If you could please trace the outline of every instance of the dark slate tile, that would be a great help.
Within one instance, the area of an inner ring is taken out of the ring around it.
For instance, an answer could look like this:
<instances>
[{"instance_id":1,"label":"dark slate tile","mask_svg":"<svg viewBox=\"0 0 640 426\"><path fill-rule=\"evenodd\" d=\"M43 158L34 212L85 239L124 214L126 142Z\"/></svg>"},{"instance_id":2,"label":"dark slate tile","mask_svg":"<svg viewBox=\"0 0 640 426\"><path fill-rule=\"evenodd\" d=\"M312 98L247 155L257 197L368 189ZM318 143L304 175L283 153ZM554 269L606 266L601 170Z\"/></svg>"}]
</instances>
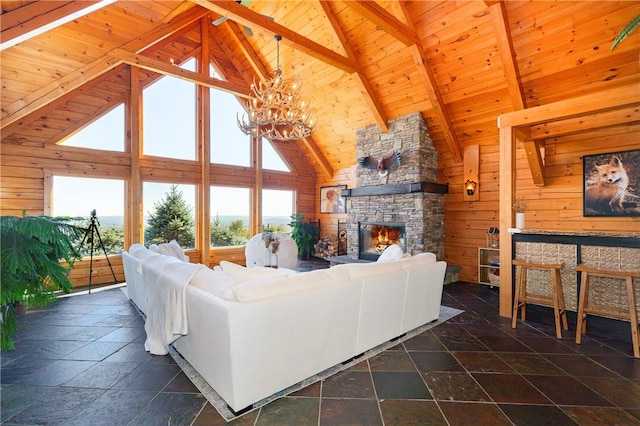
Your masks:
<instances>
[{"instance_id":1,"label":"dark slate tile","mask_svg":"<svg viewBox=\"0 0 640 426\"><path fill-rule=\"evenodd\" d=\"M341 426L350 425L355 426L359 425L364 426L372 426L383 425L382 420L378 405L376 400L358 399L337 399L323 398L320 408L320 426Z\"/></svg>"},{"instance_id":2,"label":"dark slate tile","mask_svg":"<svg viewBox=\"0 0 640 426\"><path fill-rule=\"evenodd\" d=\"M497 352L523 352L521 353L533 352L531 349L521 343L517 340L509 336L505 335L503 336L478 336L478 340L488 348L492 351Z\"/></svg>"},{"instance_id":3,"label":"dark slate tile","mask_svg":"<svg viewBox=\"0 0 640 426\"><path fill-rule=\"evenodd\" d=\"M442 343L446 348L448 350L453 352L458 351L486 351L490 350L486 346L473 336L467 333L468 334L450 335L440 336L439 338Z\"/></svg>"},{"instance_id":4,"label":"dark slate tile","mask_svg":"<svg viewBox=\"0 0 640 426\"><path fill-rule=\"evenodd\" d=\"M0 402L0 421L4 422L32 404L41 404L47 400L51 401L56 392L56 388L50 387L14 385L2 386Z\"/></svg>"},{"instance_id":5,"label":"dark slate tile","mask_svg":"<svg viewBox=\"0 0 640 426\"><path fill-rule=\"evenodd\" d=\"M410 351L409 354L420 372L441 371L463 371L463 368L453 355L447 352L432 352Z\"/></svg>"},{"instance_id":6,"label":"dark slate tile","mask_svg":"<svg viewBox=\"0 0 640 426\"><path fill-rule=\"evenodd\" d=\"M555 338L543 337L539 338L527 337L518 337L516 339L537 353L546 354L575 354L576 352L570 347L565 344L565 339L561 340Z\"/></svg>"},{"instance_id":7,"label":"dark slate tile","mask_svg":"<svg viewBox=\"0 0 640 426\"><path fill-rule=\"evenodd\" d=\"M377 397L381 399L433 399L424 382L421 377L420 373L416 372L394 372L372 371L372 375Z\"/></svg>"},{"instance_id":8,"label":"dark slate tile","mask_svg":"<svg viewBox=\"0 0 640 426\"><path fill-rule=\"evenodd\" d=\"M565 426L573 426L578 425L569 416L558 407L550 405L535 405L513 404L499 404L500 408L515 425L524 426L537 426L542 425Z\"/></svg>"},{"instance_id":9,"label":"dark slate tile","mask_svg":"<svg viewBox=\"0 0 640 426\"><path fill-rule=\"evenodd\" d=\"M44 367L34 371L21 379L16 383L25 384L31 384L41 386L58 386L72 379L84 371L96 364L92 361L58 360L49 363Z\"/></svg>"},{"instance_id":10,"label":"dark slate tile","mask_svg":"<svg viewBox=\"0 0 640 426\"><path fill-rule=\"evenodd\" d=\"M486 426L511 426L512 424L495 404L467 402L445 402L443 401L438 403L445 417L450 425L463 425Z\"/></svg>"},{"instance_id":11,"label":"dark slate tile","mask_svg":"<svg viewBox=\"0 0 640 426\"><path fill-rule=\"evenodd\" d=\"M582 355L544 355L544 357L569 374L573 376L606 377L615 377L615 373L610 370L605 368L586 357Z\"/></svg>"},{"instance_id":12,"label":"dark slate tile","mask_svg":"<svg viewBox=\"0 0 640 426\"><path fill-rule=\"evenodd\" d=\"M380 401L380 407L385 425L399 425L406 426L410 425L431 426L444 426L448 425L436 403L434 401L406 400L389 399Z\"/></svg>"},{"instance_id":13,"label":"dark slate tile","mask_svg":"<svg viewBox=\"0 0 640 426\"><path fill-rule=\"evenodd\" d=\"M207 402L206 398L202 394L179 393L160 393L136 415L131 424L138 426L177 425L190 425Z\"/></svg>"},{"instance_id":14,"label":"dark slate tile","mask_svg":"<svg viewBox=\"0 0 640 426\"><path fill-rule=\"evenodd\" d=\"M454 352L453 355L468 372L500 372L513 373L514 371L504 360L494 353L486 352Z\"/></svg>"},{"instance_id":15,"label":"dark slate tile","mask_svg":"<svg viewBox=\"0 0 640 426\"><path fill-rule=\"evenodd\" d=\"M95 341L85 345L82 347L62 357L63 359L76 360L101 361L116 352L126 344L122 342L111 342Z\"/></svg>"},{"instance_id":16,"label":"dark slate tile","mask_svg":"<svg viewBox=\"0 0 640 426\"><path fill-rule=\"evenodd\" d=\"M134 341L141 336L146 336L145 331L143 327L122 327L102 337L97 341L116 342L124 342L128 343Z\"/></svg>"},{"instance_id":17,"label":"dark slate tile","mask_svg":"<svg viewBox=\"0 0 640 426\"><path fill-rule=\"evenodd\" d=\"M617 406L622 408L633 409L640 409L640 385L625 379L620 378L596 377L581 377L580 381L596 392Z\"/></svg>"},{"instance_id":18,"label":"dark slate tile","mask_svg":"<svg viewBox=\"0 0 640 426\"><path fill-rule=\"evenodd\" d=\"M469 373L464 372L425 372L423 375L424 379L434 398L439 401L492 401L484 390L483 390Z\"/></svg>"},{"instance_id":19,"label":"dark slate tile","mask_svg":"<svg viewBox=\"0 0 640 426\"><path fill-rule=\"evenodd\" d=\"M62 359L66 355L87 345L87 342L83 341L54 341L32 340L22 340L15 345L15 354L25 355L29 358L46 359L54 360L55 359ZM5 354L3 351L3 357Z\"/></svg>"},{"instance_id":20,"label":"dark slate tile","mask_svg":"<svg viewBox=\"0 0 640 426\"><path fill-rule=\"evenodd\" d=\"M184 372L180 371L162 391L165 392L188 393L199 393L199 390L187 376Z\"/></svg>"},{"instance_id":21,"label":"dark slate tile","mask_svg":"<svg viewBox=\"0 0 640 426\"><path fill-rule=\"evenodd\" d=\"M496 354L501 358L518 373L523 374L561 375L565 375L568 374L553 364L541 355L532 353L500 353Z\"/></svg>"},{"instance_id":22,"label":"dark slate tile","mask_svg":"<svg viewBox=\"0 0 640 426\"><path fill-rule=\"evenodd\" d=\"M623 409L612 407L561 407L574 421L580 425L638 425L638 419Z\"/></svg>"},{"instance_id":23,"label":"dark slate tile","mask_svg":"<svg viewBox=\"0 0 640 426\"><path fill-rule=\"evenodd\" d=\"M140 342L133 342L126 345L110 356L103 361L110 362L130 362L139 363L144 362L151 361L155 356L145 351L144 346L144 341Z\"/></svg>"},{"instance_id":24,"label":"dark slate tile","mask_svg":"<svg viewBox=\"0 0 640 426\"><path fill-rule=\"evenodd\" d=\"M66 382L63 386L104 389L110 389L134 370L139 365L132 363L97 363L74 378Z\"/></svg>"},{"instance_id":25,"label":"dark slate tile","mask_svg":"<svg viewBox=\"0 0 640 426\"><path fill-rule=\"evenodd\" d=\"M368 360L371 371L396 371L417 372L416 368L408 354L404 351L385 351L372 357Z\"/></svg>"},{"instance_id":26,"label":"dark slate tile","mask_svg":"<svg viewBox=\"0 0 640 426\"><path fill-rule=\"evenodd\" d=\"M297 391L291 393L289 396L312 397L320 397L321 393L321 382L316 382L305 387Z\"/></svg>"},{"instance_id":27,"label":"dark slate tile","mask_svg":"<svg viewBox=\"0 0 640 426\"><path fill-rule=\"evenodd\" d=\"M180 372L180 368L175 365L167 365L148 363L141 364L128 375L114 386L115 389L121 389L133 391L160 391Z\"/></svg>"},{"instance_id":28,"label":"dark slate tile","mask_svg":"<svg viewBox=\"0 0 640 426\"><path fill-rule=\"evenodd\" d=\"M611 406L611 403L574 378L566 376L554 376L528 375L524 377L553 402L558 405L603 406Z\"/></svg>"},{"instance_id":29,"label":"dark slate tile","mask_svg":"<svg viewBox=\"0 0 640 426\"><path fill-rule=\"evenodd\" d=\"M82 407L74 418L69 420L66 426L83 426L87 425L96 426L101 426L124 425L128 424L145 405L157 394L153 392L134 392L123 390L107 390L95 400L87 401L84 407Z\"/></svg>"},{"instance_id":30,"label":"dark slate tile","mask_svg":"<svg viewBox=\"0 0 640 426\"><path fill-rule=\"evenodd\" d=\"M490 396L495 402L512 403L539 404L552 404L549 400L521 376L517 374L478 373L477 373L472 375L482 387Z\"/></svg>"},{"instance_id":31,"label":"dark slate tile","mask_svg":"<svg viewBox=\"0 0 640 426\"><path fill-rule=\"evenodd\" d=\"M262 408L255 424L256 426L263 425L317 425L319 416L320 402L320 398L295 398L285 397L276 400Z\"/></svg>"},{"instance_id":32,"label":"dark slate tile","mask_svg":"<svg viewBox=\"0 0 640 426\"><path fill-rule=\"evenodd\" d=\"M623 377L631 379L640 379L640 364L639 360L630 357L616 356L592 356L591 359L601 365Z\"/></svg>"},{"instance_id":33,"label":"dark slate tile","mask_svg":"<svg viewBox=\"0 0 640 426\"><path fill-rule=\"evenodd\" d=\"M430 331L425 331L427 332L422 333L407 340L403 343L405 348L408 350L433 351L442 351L446 350L438 338Z\"/></svg>"},{"instance_id":34,"label":"dark slate tile","mask_svg":"<svg viewBox=\"0 0 640 426\"><path fill-rule=\"evenodd\" d=\"M322 383L322 398L375 398L374 390L371 375L368 371L357 371L345 370L327 378Z\"/></svg>"},{"instance_id":35,"label":"dark slate tile","mask_svg":"<svg viewBox=\"0 0 640 426\"><path fill-rule=\"evenodd\" d=\"M47 395L51 399L34 402L10 418L6 421L11 424L32 424L65 425L70 423L78 414L82 409L86 407L87 401L92 401L96 399L105 392L104 390L90 389L64 388L56 387L55 390ZM4 398L4 389L3 391L3 400Z\"/></svg>"},{"instance_id":36,"label":"dark slate tile","mask_svg":"<svg viewBox=\"0 0 640 426\"><path fill-rule=\"evenodd\" d=\"M2 366L0 370L0 379L2 384L8 384L15 383L36 371L46 368L51 362L51 361L44 359L39 359L21 358Z\"/></svg>"}]
</instances>

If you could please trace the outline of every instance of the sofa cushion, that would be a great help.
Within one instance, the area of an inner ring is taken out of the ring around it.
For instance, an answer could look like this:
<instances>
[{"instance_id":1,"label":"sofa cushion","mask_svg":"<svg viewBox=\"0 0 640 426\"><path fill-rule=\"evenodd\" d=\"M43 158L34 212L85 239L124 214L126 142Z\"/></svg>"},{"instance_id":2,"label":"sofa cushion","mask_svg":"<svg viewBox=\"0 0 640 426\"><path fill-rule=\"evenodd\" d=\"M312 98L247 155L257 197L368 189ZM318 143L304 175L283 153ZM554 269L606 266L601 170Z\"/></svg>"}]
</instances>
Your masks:
<instances>
[{"instance_id":1,"label":"sofa cushion","mask_svg":"<svg viewBox=\"0 0 640 426\"><path fill-rule=\"evenodd\" d=\"M437 259L435 254L430 252L420 253L415 255L408 258L404 258L399 261L402 269L408 269L416 267L430 264L435 263Z\"/></svg>"},{"instance_id":2,"label":"sofa cushion","mask_svg":"<svg viewBox=\"0 0 640 426\"><path fill-rule=\"evenodd\" d=\"M298 274L294 276L286 276L263 278L248 281L238 284L232 288L237 302L250 302L283 295L283 294L299 292L331 284L333 281L328 270L317 270Z\"/></svg>"},{"instance_id":3,"label":"sofa cushion","mask_svg":"<svg viewBox=\"0 0 640 426\"><path fill-rule=\"evenodd\" d=\"M402 247L399 245L395 244L386 248L376 261L379 263L389 262L398 260L402 258L404 254Z\"/></svg>"},{"instance_id":4,"label":"sofa cushion","mask_svg":"<svg viewBox=\"0 0 640 426\"><path fill-rule=\"evenodd\" d=\"M221 261L220 266L224 272L230 275L237 283L258 279L268 279L278 277L285 277L289 275L290 271L282 269L259 267L248 268L228 261Z\"/></svg>"},{"instance_id":5,"label":"sofa cushion","mask_svg":"<svg viewBox=\"0 0 640 426\"><path fill-rule=\"evenodd\" d=\"M151 244L150 246L149 244L149 249L151 252L159 254L160 252L159 246L156 244Z\"/></svg>"},{"instance_id":6,"label":"sofa cushion","mask_svg":"<svg viewBox=\"0 0 640 426\"><path fill-rule=\"evenodd\" d=\"M136 243L131 245L128 251L129 254L134 257L141 261L143 261L147 259L151 256L155 255L155 253L151 252L145 247L143 245L139 244Z\"/></svg>"},{"instance_id":7,"label":"sofa cushion","mask_svg":"<svg viewBox=\"0 0 640 426\"><path fill-rule=\"evenodd\" d=\"M191 279L190 284L200 289L225 300L236 301L232 286L238 283L228 274L222 271L215 271L210 269L203 265L198 265L198 268L194 275Z\"/></svg>"},{"instance_id":8,"label":"sofa cushion","mask_svg":"<svg viewBox=\"0 0 640 426\"><path fill-rule=\"evenodd\" d=\"M337 274L346 274L349 278L347 279L360 279L400 269L397 262L380 262L382 263L373 262L371 263L356 263L339 265L332 267L334 276L340 276Z\"/></svg>"},{"instance_id":9,"label":"sofa cushion","mask_svg":"<svg viewBox=\"0 0 640 426\"><path fill-rule=\"evenodd\" d=\"M177 241L174 239L168 243L164 243L159 245L159 253L165 255L170 256L183 261L187 261L183 250Z\"/></svg>"}]
</instances>

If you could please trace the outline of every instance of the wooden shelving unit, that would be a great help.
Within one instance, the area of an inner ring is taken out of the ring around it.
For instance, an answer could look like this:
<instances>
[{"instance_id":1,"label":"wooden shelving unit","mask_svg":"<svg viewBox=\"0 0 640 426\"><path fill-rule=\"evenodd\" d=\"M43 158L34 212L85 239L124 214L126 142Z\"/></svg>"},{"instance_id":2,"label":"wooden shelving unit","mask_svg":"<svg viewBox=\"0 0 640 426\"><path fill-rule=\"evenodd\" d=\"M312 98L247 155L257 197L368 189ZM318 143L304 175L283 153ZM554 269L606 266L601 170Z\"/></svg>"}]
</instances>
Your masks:
<instances>
[{"instance_id":1,"label":"wooden shelving unit","mask_svg":"<svg viewBox=\"0 0 640 426\"><path fill-rule=\"evenodd\" d=\"M500 250L497 248L484 248L480 247L478 250L478 283L494 286L500 286Z\"/></svg>"}]
</instances>

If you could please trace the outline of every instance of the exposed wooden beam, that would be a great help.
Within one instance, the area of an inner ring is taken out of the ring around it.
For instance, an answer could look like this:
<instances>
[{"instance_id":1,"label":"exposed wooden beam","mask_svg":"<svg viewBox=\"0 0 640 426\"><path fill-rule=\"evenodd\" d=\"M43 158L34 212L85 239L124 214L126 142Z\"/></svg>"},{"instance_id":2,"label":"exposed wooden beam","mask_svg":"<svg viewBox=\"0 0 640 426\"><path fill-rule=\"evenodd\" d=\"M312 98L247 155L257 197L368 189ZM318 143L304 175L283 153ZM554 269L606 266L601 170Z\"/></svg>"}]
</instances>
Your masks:
<instances>
[{"instance_id":1,"label":"exposed wooden beam","mask_svg":"<svg viewBox=\"0 0 640 426\"><path fill-rule=\"evenodd\" d=\"M240 24L253 28L257 28L268 34L275 35L280 35L283 37L282 42L299 50L326 63L349 73L353 73L355 71L349 59L311 40L306 38L282 25L274 22L266 17L232 1L190 0L202 7L217 13Z\"/></svg>"},{"instance_id":2,"label":"exposed wooden beam","mask_svg":"<svg viewBox=\"0 0 640 426\"><path fill-rule=\"evenodd\" d=\"M510 96L514 110L520 110L525 108L524 96L521 86L521 81L517 65L516 57L511 37L507 15L504 3L501 1L492 5L489 9L492 19L499 51L502 60L503 68Z\"/></svg>"},{"instance_id":3,"label":"exposed wooden beam","mask_svg":"<svg viewBox=\"0 0 640 426\"><path fill-rule=\"evenodd\" d=\"M359 86L360 90L380 129L384 132L388 132L388 118L384 112L383 106L376 95L372 86L357 61L357 57L353 52L345 35L331 8L331 2L322 0L320 3L326 16L348 57L352 62L357 71L353 74Z\"/></svg>"},{"instance_id":4,"label":"exposed wooden beam","mask_svg":"<svg viewBox=\"0 0 640 426\"><path fill-rule=\"evenodd\" d=\"M590 94L548 104L503 114L498 117L498 128L504 128L538 124L549 121L555 121L580 115L594 113L611 109L627 107L633 105L640 105L638 97L640 90L640 82L636 82Z\"/></svg>"},{"instance_id":5,"label":"exposed wooden beam","mask_svg":"<svg viewBox=\"0 0 640 426\"><path fill-rule=\"evenodd\" d=\"M334 171L330 164L325 157L315 141L312 136L310 136L303 139L302 141L308 150L320 165L322 169L328 176L333 177Z\"/></svg>"},{"instance_id":6,"label":"exposed wooden beam","mask_svg":"<svg viewBox=\"0 0 640 426\"><path fill-rule=\"evenodd\" d=\"M190 71L171 64L167 64L161 61L150 58L143 55L121 49L116 49L111 53L124 63L154 72L178 78L204 86L211 87L231 93L237 96L246 97L250 96L246 87L240 87L235 84L205 76L197 72Z\"/></svg>"},{"instance_id":7,"label":"exposed wooden beam","mask_svg":"<svg viewBox=\"0 0 640 426\"><path fill-rule=\"evenodd\" d=\"M541 145L539 141L527 140L522 142L532 176L533 182L536 186L545 186L545 181L544 164L541 149Z\"/></svg>"},{"instance_id":8,"label":"exposed wooden beam","mask_svg":"<svg viewBox=\"0 0 640 426\"><path fill-rule=\"evenodd\" d=\"M583 131L587 128L591 129L607 127L627 123L640 122L640 105L633 105L613 110L600 112L560 121L539 124L530 128L531 138L535 140L555 137L567 135Z\"/></svg>"},{"instance_id":9,"label":"exposed wooden beam","mask_svg":"<svg viewBox=\"0 0 640 426\"><path fill-rule=\"evenodd\" d=\"M2 109L2 117L0 123L0 129L3 129L42 107L54 101L77 88L98 77L121 64L121 60L109 53L86 65L27 95ZM179 17L167 24L162 24L138 38L126 43L120 47L126 51L135 52L142 51L155 43L163 40L207 14L207 11L197 8L193 8Z\"/></svg>"},{"instance_id":10,"label":"exposed wooden beam","mask_svg":"<svg viewBox=\"0 0 640 426\"><path fill-rule=\"evenodd\" d=\"M501 274L499 290L499 314L503 317L512 317L513 287L512 261L513 257L512 234L507 230L513 227L514 220L513 205L515 198L515 161L516 153L515 132L513 127L501 127L499 133L500 137L499 158L499 236Z\"/></svg>"},{"instance_id":11,"label":"exposed wooden beam","mask_svg":"<svg viewBox=\"0 0 640 426\"><path fill-rule=\"evenodd\" d=\"M407 46L410 46L418 43L419 39L415 31L407 26L388 12L383 8L373 1L344 1L346 5L353 9L386 32Z\"/></svg>"},{"instance_id":12,"label":"exposed wooden beam","mask_svg":"<svg viewBox=\"0 0 640 426\"><path fill-rule=\"evenodd\" d=\"M63 1L51 0L49 1L36 1L6 13L2 14L2 26L0 51L49 30L103 7L116 1L96 1L92 0L80 1Z\"/></svg>"},{"instance_id":13,"label":"exposed wooden beam","mask_svg":"<svg viewBox=\"0 0 640 426\"><path fill-rule=\"evenodd\" d=\"M446 142L456 162L463 162L463 156L461 144L453 131L453 125L445 106L443 98L438 87L435 75L428 65L428 58L420 40L410 47L411 53L418 72L421 76L425 85L426 92L434 110L437 120L442 128ZM408 26L413 31L415 31L415 26L405 5L401 1L399 5L403 13Z\"/></svg>"},{"instance_id":14,"label":"exposed wooden beam","mask_svg":"<svg viewBox=\"0 0 640 426\"><path fill-rule=\"evenodd\" d=\"M265 65L262 62L255 51L252 47L247 39L243 30L237 23L231 21L227 21L227 25L233 39L242 52L245 58L249 63L255 74L262 80L269 78L269 72ZM239 72L246 74L246 70L236 67Z\"/></svg>"},{"instance_id":15,"label":"exposed wooden beam","mask_svg":"<svg viewBox=\"0 0 640 426\"><path fill-rule=\"evenodd\" d=\"M461 145L453 131L453 126L450 118L444 106L444 101L438 88L436 79L432 71L428 65L426 55L423 48L417 45L410 47L413 58L419 72L423 79L428 97L434 109L436 117L442 128L448 146L456 162L462 162L463 158Z\"/></svg>"}]
</instances>

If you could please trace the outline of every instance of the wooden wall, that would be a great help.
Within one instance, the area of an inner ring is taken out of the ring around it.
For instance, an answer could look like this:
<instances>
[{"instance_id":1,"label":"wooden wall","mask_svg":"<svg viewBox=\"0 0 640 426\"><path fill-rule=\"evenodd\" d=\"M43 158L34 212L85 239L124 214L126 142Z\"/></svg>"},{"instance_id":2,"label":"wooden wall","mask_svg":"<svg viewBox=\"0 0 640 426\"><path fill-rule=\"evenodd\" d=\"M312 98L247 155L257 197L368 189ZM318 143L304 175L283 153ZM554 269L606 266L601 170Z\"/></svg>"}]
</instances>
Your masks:
<instances>
[{"instance_id":1,"label":"wooden wall","mask_svg":"<svg viewBox=\"0 0 640 426\"><path fill-rule=\"evenodd\" d=\"M640 124L632 122L545 140L545 185L540 187L534 184L523 147L518 143L516 154L516 197L527 200L526 217L526 228L565 231L611 232L638 232L640 228L640 218L620 217L583 217L583 174L582 157L586 155L606 153L640 148ZM445 196L445 247L446 259L449 263L462 266L459 279L477 283L477 248L486 246L486 232L488 227L499 227L499 144L480 141L479 202L463 202L463 171L461 163L456 163L446 154L441 157L439 167L439 182L449 182L451 193Z\"/></svg>"}]
</instances>

